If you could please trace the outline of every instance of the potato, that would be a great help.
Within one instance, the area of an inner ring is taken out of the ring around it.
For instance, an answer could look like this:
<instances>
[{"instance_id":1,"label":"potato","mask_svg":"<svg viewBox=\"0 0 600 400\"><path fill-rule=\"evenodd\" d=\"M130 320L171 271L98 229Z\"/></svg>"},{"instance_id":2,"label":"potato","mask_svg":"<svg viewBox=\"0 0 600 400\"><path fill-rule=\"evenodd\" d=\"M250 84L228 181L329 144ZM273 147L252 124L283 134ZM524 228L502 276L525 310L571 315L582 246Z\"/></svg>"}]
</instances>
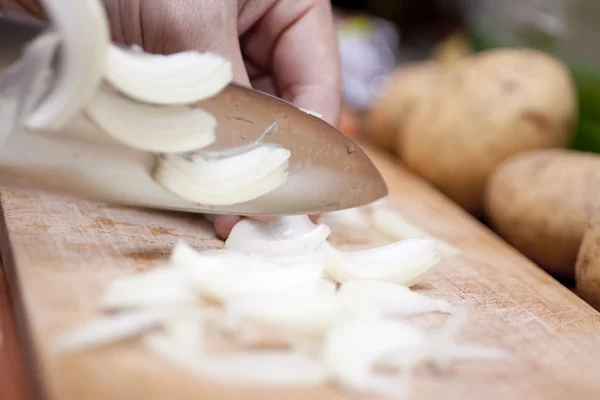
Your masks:
<instances>
[{"instance_id":1,"label":"potato","mask_svg":"<svg viewBox=\"0 0 600 400\"><path fill-rule=\"evenodd\" d=\"M513 156L504 161L491 176L485 194L485 209L492 227L509 243L537 264L555 276L572 277L579 247L586 227L600 203L600 155L564 149L547 149L535 150Z\"/></svg>"},{"instance_id":2,"label":"potato","mask_svg":"<svg viewBox=\"0 0 600 400\"><path fill-rule=\"evenodd\" d=\"M368 110L365 129L372 142L388 151L396 152L399 139L401 135L403 122L414 106L424 95L430 92L433 79L440 70L439 65L435 62L416 62L395 71L373 104Z\"/></svg>"},{"instance_id":3,"label":"potato","mask_svg":"<svg viewBox=\"0 0 600 400\"><path fill-rule=\"evenodd\" d=\"M600 212L597 212L592 219L585 232L581 246L579 250L575 269L576 289L577 294L595 308L600 310Z\"/></svg>"},{"instance_id":4,"label":"potato","mask_svg":"<svg viewBox=\"0 0 600 400\"><path fill-rule=\"evenodd\" d=\"M571 76L562 64L553 58L538 51L519 49L503 49L484 52L457 62L447 69L435 83L432 91L416 103L406 124L399 147L401 156L409 167L427 180L468 211L475 214L481 214L484 188L489 174L508 156L529 149L563 147L569 144L572 137L577 108L576 96Z\"/></svg>"}]
</instances>

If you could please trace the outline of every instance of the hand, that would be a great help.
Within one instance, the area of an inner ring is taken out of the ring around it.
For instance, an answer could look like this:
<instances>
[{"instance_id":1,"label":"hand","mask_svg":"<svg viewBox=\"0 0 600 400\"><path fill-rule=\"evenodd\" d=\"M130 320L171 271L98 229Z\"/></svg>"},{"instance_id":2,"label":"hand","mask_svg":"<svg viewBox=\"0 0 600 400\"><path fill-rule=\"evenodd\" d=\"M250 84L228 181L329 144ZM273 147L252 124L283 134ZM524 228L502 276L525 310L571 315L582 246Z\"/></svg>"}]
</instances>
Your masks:
<instances>
[{"instance_id":1,"label":"hand","mask_svg":"<svg viewBox=\"0 0 600 400\"><path fill-rule=\"evenodd\" d=\"M326 0L104 0L114 41L130 45L135 43L150 52L167 54L188 50L213 51L229 59L233 64L235 81L278 96L299 106L320 113L327 122L337 126L341 105L341 81L336 36L330 2ZM240 217L230 216L216 216L215 229L220 238L226 238ZM29 4L32 0L18 0Z\"/></svg>"}]
</instances>

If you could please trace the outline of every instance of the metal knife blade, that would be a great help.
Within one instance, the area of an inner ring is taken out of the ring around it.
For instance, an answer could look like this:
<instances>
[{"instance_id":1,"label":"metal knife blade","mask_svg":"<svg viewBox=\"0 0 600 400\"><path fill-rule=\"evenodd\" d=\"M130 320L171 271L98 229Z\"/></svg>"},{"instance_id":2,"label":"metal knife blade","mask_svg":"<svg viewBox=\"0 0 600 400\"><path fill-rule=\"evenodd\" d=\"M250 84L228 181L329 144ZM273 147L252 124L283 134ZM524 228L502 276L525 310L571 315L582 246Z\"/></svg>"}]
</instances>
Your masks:
<instances>
[{"instance_id":1,"label":"metal knife blade","mask_svg":"<svg viewBox=\"0 0 600 400\"><path fill-rule=\"evenodd\" d=\"M41 135L23 131L14 133L0 150L0 184L48 190L90 199L153 208L215 214L266 215L315 214L365 205L386 195L387 187L379 171L359 146L331 125L274 96L235 84L231 84L219 94L197 104L217 117L217 140L208 150L242 145L257 139L268 126L276 121L277 129L263 140L285 147L291 151L288 181L281 187L261 197L245 203L226 206L210 206L190 203L167 191L150 178L154 155L124 148L117 149L107 143L90 141L73 143L68 133L57 135ZM23 46L44 29L41 25L0 17L0 37L11 39L0 44L0 73L18 57ZM71 129L86 131L86 121L77 121Z\"/></svg>"}]
</instances>

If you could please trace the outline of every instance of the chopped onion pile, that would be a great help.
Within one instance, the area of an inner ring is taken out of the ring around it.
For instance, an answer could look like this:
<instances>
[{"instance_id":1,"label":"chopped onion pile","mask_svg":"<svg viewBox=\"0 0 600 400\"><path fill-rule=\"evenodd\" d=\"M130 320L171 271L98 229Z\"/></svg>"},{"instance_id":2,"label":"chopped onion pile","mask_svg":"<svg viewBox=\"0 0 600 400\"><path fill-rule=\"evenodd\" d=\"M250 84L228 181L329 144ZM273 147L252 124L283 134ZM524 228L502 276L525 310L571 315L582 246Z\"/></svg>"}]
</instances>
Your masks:
<instances>
[{"instance_id":1,"label":"chopped onion pile","mask_svg":"<svg viewBox=\"0 0 600 400\"><path fill-rule=\"evenodd\" d=\"M423 238L402 240L386 246L352 252L339 250L327 242L331 229L323 224L313 224L307 216L287 216L268 222L243 220L235 226L224 248L198 252L182 241L176 245L167 264L150 271L123 277L109 284L101 300L101 307L113 313L56 338L56 347L63 352L109 345L117 341L140 337L148 349L191 376L226 384L249 384L268 387L296 387L330 383L352 392L398 397L409 392L411 372L425 363L446 369L453 360L502 361L507 355L499 349L456 343L456 338L467 316L465 308L415 292L408 287L418 282L441 259L435 240ZM437 332L426 332L410 322L409 318L430 313L451 314L447 323ZM236 350L214 351L208 344L220 339Z\"/></svg>"},{"instance_id":2,"label":"chopped onion pile","mask_svg":"<svg viewBox=\"0 0 600 400\"><path fill-rule=\"evenodd\" d=\"M155 181L186 201L208 205L232 205L252 200L272 191L286 182L290 150L256 141L239 149L205 152L201 151L215 142L217 122L213 115L199 108L196 103L218 94L233 80L232 62L216 54L190 51L167 55L148 54L138 47L124 48L111 44L109 26L102 1L96 0L45 0L41 2L51 21L51 27L27 47L22 57L9 70L0 86L1 117L8 122L0 130L0 140L19 127L42 133L62 130L79 117L91 119L100 134L110 136L115 143L155 154L157 158ZM218 176L212 172L219 170Z\"/></svg>"}]
</instances>

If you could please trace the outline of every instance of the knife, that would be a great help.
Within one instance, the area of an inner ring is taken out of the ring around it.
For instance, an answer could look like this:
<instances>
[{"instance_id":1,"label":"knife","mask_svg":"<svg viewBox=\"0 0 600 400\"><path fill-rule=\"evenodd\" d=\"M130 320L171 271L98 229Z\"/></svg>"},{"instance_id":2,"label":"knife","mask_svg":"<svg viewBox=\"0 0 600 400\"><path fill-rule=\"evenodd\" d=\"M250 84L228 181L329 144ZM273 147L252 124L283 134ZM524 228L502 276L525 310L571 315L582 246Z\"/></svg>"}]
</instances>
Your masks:
<instances>
[{"instance_id":1,"label":"knife","mask_svg":"<svg viewBox=\"0 0 600 400\"><path fill-rule=\"evenodd\" d=\"M213 114L217 120L216 142L206 150L216 150L243 145L258 139L267 127L277 127L262 140L266 143L275 143L291 151L288 180L282 186L260 197L244 203L222 206L215 206L191 203L170 192L153 180L151 174L156 155L109 141L97 140L85 133L98 129L84 118L79 118L60 134L42 134L19 130L10 133L0 146L0 184L5 186L36 189L82 198L118 204L169 210L214 214L271 215L319 214L368 204L387 195L387 187L379 171L359 146L331 125L285 101L262 92L235 84L230 84L218 94L199 103L200 107ZM18 59L24 46L45 28L44 24L2 16L0 23L0 81L4 70ZM11 118L6 106L4 112L0 109L0 118ZM74 136L85 140L73 140Z\"/></svg>"}]
</instances>

